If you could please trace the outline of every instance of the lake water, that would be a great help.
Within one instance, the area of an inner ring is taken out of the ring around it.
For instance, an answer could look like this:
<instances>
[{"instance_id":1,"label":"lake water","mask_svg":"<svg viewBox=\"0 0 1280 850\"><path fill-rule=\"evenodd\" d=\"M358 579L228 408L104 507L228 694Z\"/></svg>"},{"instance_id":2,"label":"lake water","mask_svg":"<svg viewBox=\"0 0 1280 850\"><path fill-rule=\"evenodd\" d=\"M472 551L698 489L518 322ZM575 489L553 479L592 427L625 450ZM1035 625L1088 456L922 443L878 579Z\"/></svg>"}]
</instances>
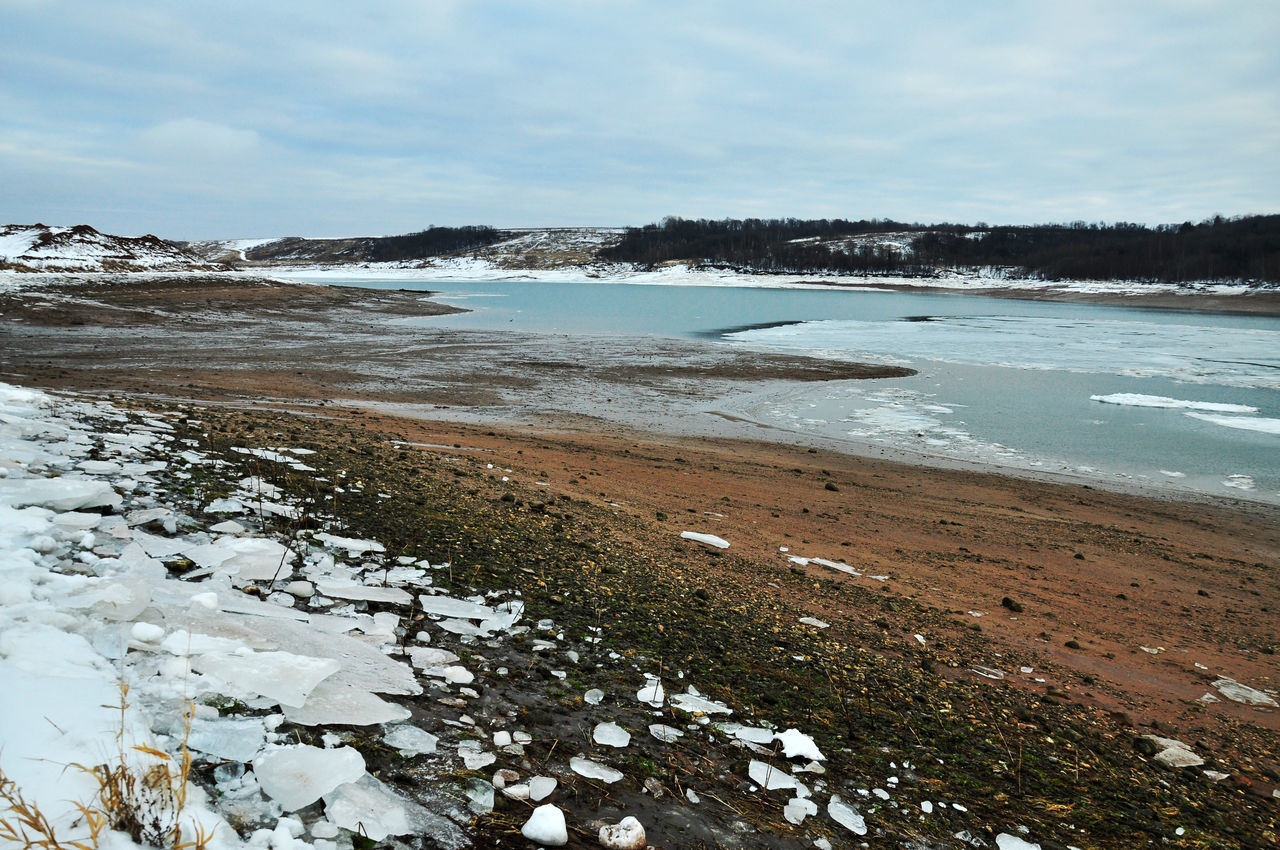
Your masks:
<instances>
[{"instance_id":1,"label":"lake water","mask_svg":"<svg viewBox=\"0 0 1280 850\"><path fill-rule=\"evenodd\" d=\"M670 337L744 349L909 366L919 374L903 379L771 384L757 392L733 396L715 409L762 424L853 446L870 445L952 459L1224 495L1280 504L1280 319L939 294L718 286L698 287L595 282L557 283L510 281L412 283L351 278L324 282L384 288L434 289L437 300L467 308L470 312L422 320L439 327L580 337L635 338L637 355L644 353L646 338Z\"/></svg>"}]
</instances>

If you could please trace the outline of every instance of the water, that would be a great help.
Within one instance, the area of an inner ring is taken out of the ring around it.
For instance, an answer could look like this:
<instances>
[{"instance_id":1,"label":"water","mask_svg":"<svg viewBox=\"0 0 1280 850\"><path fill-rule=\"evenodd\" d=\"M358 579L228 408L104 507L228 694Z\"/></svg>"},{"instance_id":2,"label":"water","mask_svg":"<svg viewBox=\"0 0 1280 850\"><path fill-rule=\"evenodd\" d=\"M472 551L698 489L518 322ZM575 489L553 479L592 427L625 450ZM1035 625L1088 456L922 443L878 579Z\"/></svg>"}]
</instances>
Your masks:
<instances>
[{"instance_id":1,"label":"water","mask_svg":"<svg viewBox=\"0 0 1280 850\"><path fill-rule=\"evenodd\" d=\"M441 285L437 300L467 308L468 313L410 321L463 330L513 331L575 337L635 338L637 353L644 351L644 337L675 337L746 349L910 366L919 372L911 378L771 386L727 401L717 409L767 425L847 444L876 445L946 458L1242 497L1280 504L1280 319L939 294L740 287L689 287L616 283L450 282ZM432 284L355 279L340 282L384 288L433 288Z\"/></svg>"}]
</instances>

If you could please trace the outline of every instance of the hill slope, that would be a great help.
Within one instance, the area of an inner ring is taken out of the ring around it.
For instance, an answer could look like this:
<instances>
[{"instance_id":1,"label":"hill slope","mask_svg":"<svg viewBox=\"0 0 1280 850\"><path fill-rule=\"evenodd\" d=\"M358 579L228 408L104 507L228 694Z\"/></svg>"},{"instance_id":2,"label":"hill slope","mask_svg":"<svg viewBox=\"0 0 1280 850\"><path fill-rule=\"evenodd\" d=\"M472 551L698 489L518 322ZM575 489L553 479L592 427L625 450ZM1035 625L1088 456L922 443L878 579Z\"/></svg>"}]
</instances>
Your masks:
<instances>
[{"instance_id":1,"label":"hill slope","mask_svg":"<svg viewBox=\"0 0 1280 850\"><path fill-rule=\"evenodd\" d=\"M217 266L178 244L155 236L127 237L105 234L86 224L69 227L51 227L39 223L31 225L0 225L0 270L63 272L115 272L201 269L208 270Z\"/></svg>"}]
</instances>

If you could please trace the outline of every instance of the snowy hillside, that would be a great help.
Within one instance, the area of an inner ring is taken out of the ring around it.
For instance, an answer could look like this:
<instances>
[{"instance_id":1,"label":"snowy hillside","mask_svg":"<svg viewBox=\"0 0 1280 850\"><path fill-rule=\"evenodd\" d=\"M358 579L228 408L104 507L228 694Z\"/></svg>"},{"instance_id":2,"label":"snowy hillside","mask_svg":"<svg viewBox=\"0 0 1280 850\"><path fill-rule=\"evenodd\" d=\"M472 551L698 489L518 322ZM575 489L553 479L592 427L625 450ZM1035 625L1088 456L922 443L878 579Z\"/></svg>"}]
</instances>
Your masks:
<instances>
[{"instance_id":1,"label":"snowy hillside","mask_svg":"<svg viewBox=\"0 0 1280 850\"><path fill-rule=\"evenodd\" d=\"M114 272L201 269L212 268L210 263L176 244L151 235L139 237L121 237L102 233L87 224L71 227L52 227L36 224L0 226L0 269L59 272Z\"/></svg>"}]
</instances>

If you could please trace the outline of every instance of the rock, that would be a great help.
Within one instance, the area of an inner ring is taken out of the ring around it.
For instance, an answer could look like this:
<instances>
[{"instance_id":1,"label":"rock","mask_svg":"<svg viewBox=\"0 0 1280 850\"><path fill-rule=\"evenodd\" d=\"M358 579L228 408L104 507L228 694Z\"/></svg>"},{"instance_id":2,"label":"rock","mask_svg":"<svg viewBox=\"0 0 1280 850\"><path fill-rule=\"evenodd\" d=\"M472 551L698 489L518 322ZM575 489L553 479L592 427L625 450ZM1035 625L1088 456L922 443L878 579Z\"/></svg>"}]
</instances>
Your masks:
<instances>
[{"instance_id":1,"label":"rock","mask_svg":"<svg viewBox=\"0 0 1280 850\"><path fill-rule=\"evenodd\" d=\"M598 838L601 846L613 850L642 850L646 845L646 837L644 828L636 818L629 816L615 825L608 825L601 827Z\"/></svg>"},{"instance_id":2,"label":"rock","mask_svg":"<svg viewBox=\"0 0 1280 850\"><path fill-rule=\"evenodd\" d=\"M547 846L565 846L568 842L567 827L563 812L554 804L546 804L535 808L521 830L521 834L528 840Z\"/></svg>"}]
</instances>

